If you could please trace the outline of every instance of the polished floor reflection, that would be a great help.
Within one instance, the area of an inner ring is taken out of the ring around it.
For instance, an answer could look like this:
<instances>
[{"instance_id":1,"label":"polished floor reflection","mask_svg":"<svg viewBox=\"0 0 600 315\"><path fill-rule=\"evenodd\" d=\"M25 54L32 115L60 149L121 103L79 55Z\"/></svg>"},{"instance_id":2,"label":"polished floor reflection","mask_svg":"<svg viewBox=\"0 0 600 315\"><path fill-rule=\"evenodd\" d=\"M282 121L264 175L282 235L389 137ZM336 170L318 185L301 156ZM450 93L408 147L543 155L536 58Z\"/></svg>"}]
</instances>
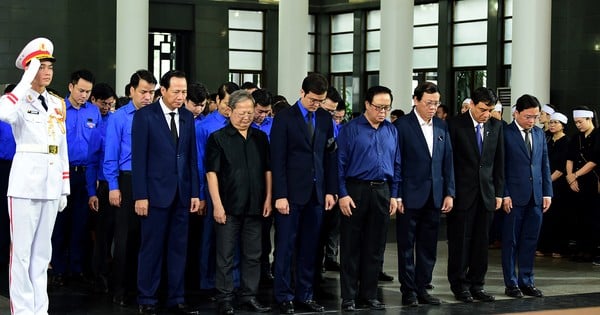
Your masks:
<instances>
[{"instance_id":1,"label":"polished floor reflection","mask_svg":"<svg viewBox=\"0 0 600 315\"><path fill-rule=\"evenodd\" d=\"M432 295L442 299L444 303L440 306L421 306L414 308L402 307L398 281L380 283L380 297L387 305L387 309L382 311L359 310L354 314L426 314L430 315L465 314L500 314L524 312L533 312L555 310L561 310L558 314L600 314L600 268L589 263L575 263L566 258L561 259L546 257L536 258L536 284L545 294L545 298L525 298L517 300L504 296L500 263L500 250L490 250L490 263L486 288L489 293L496 295L497 301L492 303L477 303L465 304L456 302L450 292L446 276L447 247L445 241L440 241L438 245L438 260L434 272ZM92 289L84 285L72 285L50 291L50 315L68 314L79 315L88 314L92 315L107 314L137 314L135 306L121 307L112 304L110 296L92 293ZM316 300L324 305L328 314L340 313L339 277L337 273L328 271L324 275L324 279L317 291ZM188 302L200 309L202 314L214 314L217 306L205 295L197 291L191 291L188 296ZM395 243L389 243L386 252L384 270L395 277L396 255ZM1 276L2 286L0 293L0 314L9 314L6 286L7 277L5 273ZM261 288L259 299L265 302L272 302L271 289ZM240 310L239 314L249 314ZM539 314L556 314L543 312ZM162 314L169 314L165 310Z\"/></svg>"}]
</instances>

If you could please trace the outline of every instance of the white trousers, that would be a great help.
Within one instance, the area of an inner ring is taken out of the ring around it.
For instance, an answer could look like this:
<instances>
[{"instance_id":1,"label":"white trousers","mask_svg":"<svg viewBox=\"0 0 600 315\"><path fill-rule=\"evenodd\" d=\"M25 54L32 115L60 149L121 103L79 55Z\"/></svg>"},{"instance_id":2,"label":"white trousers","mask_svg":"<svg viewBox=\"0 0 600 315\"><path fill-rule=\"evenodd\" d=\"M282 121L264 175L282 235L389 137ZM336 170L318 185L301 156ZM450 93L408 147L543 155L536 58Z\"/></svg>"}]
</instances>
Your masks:
<instances>
[{"instance_id":1,"label":"white trousers","mask_svg":"<svg viewBox=\"0 0 600 315\"><path fill-rule=\"evenodd\" d=\"M16 315L48 315L47 272L52 253L51 238L58 210L59 200L37 200L8 197L11 238L12 242L11 247L9 285L11 314Z\"/></svg>"}]
</instances>

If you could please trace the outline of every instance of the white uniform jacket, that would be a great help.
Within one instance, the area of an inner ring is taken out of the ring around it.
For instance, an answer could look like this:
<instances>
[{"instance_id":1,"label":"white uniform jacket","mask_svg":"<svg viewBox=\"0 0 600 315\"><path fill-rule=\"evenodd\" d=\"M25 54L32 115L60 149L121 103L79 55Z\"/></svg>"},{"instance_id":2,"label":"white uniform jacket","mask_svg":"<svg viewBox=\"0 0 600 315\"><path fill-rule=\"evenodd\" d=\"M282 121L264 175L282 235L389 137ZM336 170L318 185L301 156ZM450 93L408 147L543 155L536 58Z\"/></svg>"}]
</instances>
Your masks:
<instances>
[{"instance_id":1,"label":"white uniform jacket","mask_svg":"<svg viewBox=\"0 0 600 315\"><path fill-rule=\"evenodd\" d=\"M11 125L16 144L16 153L14 157L10 174L7 196L30 199L57 200L62 196L70 194L69 177L69 167L65 125L66 110L64 100L45 91L42 94L45 98L48 108L48 112L44 109L41 102L38 98L40 94L32 89L28 89L25 95L14 104L3 97L0 102L0 120L7 122Z\"/></svg>"}]
</instances>

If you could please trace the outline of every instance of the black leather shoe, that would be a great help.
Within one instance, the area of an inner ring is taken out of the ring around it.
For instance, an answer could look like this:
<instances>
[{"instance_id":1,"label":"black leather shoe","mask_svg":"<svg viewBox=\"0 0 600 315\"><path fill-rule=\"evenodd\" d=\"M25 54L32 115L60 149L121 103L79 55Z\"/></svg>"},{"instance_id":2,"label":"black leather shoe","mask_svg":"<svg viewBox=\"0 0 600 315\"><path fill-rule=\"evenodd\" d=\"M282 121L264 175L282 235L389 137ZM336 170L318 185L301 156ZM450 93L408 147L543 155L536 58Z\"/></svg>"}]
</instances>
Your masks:
<instances>
[{"instance_id":1,"label":"black leather shoe","mask_svg":"<svg viewBox=\"0 0 600 315\"><path fill-rule=\"evenodd\" d=\"M378 279L379 281L383 281L390 282L394 280L394 277L382 271L379 274Z\"/></svg>"},{"instance_id":2,"label":"black leather shoe","mask_svg":"<svg viewBox=\"0 0 600 315\"><path fill-rule=\"evenodd\" d=\"M247 301L242 304L242 307L252 312L262 313L269 312L271 311L271 307L265 306L260 303L256 298L251 298L251 299Z\"/></svg>"},{"instance_id":3,"label":"black leather shoe","mask_svg":"<svg viewBox=\"0 0 600 315\"><path fill-rule=\"evenodd\" d=\"M322 312L326 309L324 307L318 304L313 300L305 300L307 301L302 301L297 303L298 307L299 307L307 311L314 312Z\"/></svg>"},{"instance_id":4,"label":"black leather shoe","mask_svg":"<svg viewBox=\"0 0 600 315\"><path fill-rule=\"evenodd\" d=\"M171 312L176 313L174 314L191 315L195 315L199 314L199 311L195 309L192 308L186 304L180 303L182 304L178 304L169 308Z\"/></svg>"},{"instance_id":5,"label":"black leather shoe","mask_svg":"<svg viewBox=\"0 0 600 315\"><path fill-rule=\"evenodd\" d=\"M280 303L279 307L280 311L280 314L294 314L295 310L294 311L294 306L292 301L288 301Z\"/></svg>"},{"instance_id":6,"label":"black leather shoe","mask_svg":"<svg viewBox=\"0 0 600 315\"><path fill-rule=\"evenodd\" d=\"M491 302L495 301L495 297L486 292L486 291L482 289L480 290L471 290L471 292L470 292L473 298L473 299L484 302Z\"/></svg>"},{"instance_id":7,"label":"black leather shoe","mask_svg":"<svg viewBox=\"0 0 600 315\"><path fill-rule=\"evenodd\" d=\"M234 308L231 303L232 302L227 301L223 301L225 302L219 303L218 309L218 313L222 315L231 315L235 314L234 309Z\"/></svg>"},{"instance_id":8,"label":"black leather shoe","mask_svg":"<svg viewBox=\"0 0 600 315\"><path fill-rule=\"evenodd\" d=\"M138 312L138 314L143 315L156 315L157 313L156 306L154 305L139 305Z\"/></svg>"},{"instance_id":9,"label":"black leather shoe","mask_svg":"<svg viewBox=\"0 0 600 315\"><path fill-rule=\"evenodd\" d=\"M328 271L336 271L336 272L340 271L340 266L338 262L334 261L325 261L324 265L324 269Z\"/></svg>"},{"instance_id":10,"label":"black leather shoe","mask_svg":"<svg viewBox=\"0 0 600 315\"><path fill-rule=\"evenodd\" d=\"M521 286L519 287L523 294L528 296L537 297L543 297L543 295L542 291L541 291L534 286L533 285L531 286Z\"/></svg>"},{"instance_id":11,"label":"black leather shoe","mask_svg":"<svg viewBox=\"0 0 600 315\"><path fill-rule=\"evenodd\" d=\"M127 300L126 300L124 296L114 296L112 300L112 303L121 307L125 307L128 306Z\"/></svg>"},{"instance_id":12,"label":"black leather shoe","mask_svg":"<svg viewBox=\"0 0 600 315\"><path fill-rule=\"evenodd\" d=\"M434 288L434 284L433 286L430 282L429 284L426 284L425 287L426 290L433 290Z\"/></svg>"},{"instance_id":13,"label":"black leather shoe","mask_svg":"<svg viewBox=\"0 0 600 315\"><path fill-rule=\"evenodd\" d=\"M381 302L377 299L367 299L369 300L365 300L361 301L360 306L360 308L368 308L372 310L384 310L385 308L385 304Z\"/></svg>"},{"instance_id":14,"label":"black leather shoe","mask_svg":"<svg viewBox=\"0 0 600 315\"><path fill-rule=\"evenodd\" d=\"M343 300L341 306L341 310L344 312L351 312L356 311L356 309L354 300Z\"/></svg>"},{"instance_id":15,"label":"black leather shoe","mask_svg":"<svg viewBox=\"0 0 600 315\"><path fill-rule=\"evenodd\" d=\"M456 300L465 303L472 303L474 300L474 298L469 291L462 291L455 294L454 295Z\"/></svg>"},{"instance_id":16,"label":"black leather shoe","mask_svg":"<svg viewBox=\"0 0 600 315\"><path fill-rule=\"evenodd\" d=\"M515 298L522 298L523 296L523 294L519 288L520 287L514 286L512 287L506 287L505 290L505 295Z\"/></svg>"},{"instance_id":17,"label":"black leather shoe","mask_svg":"<svg viewBox=\"0 0 600 315\"><path fill-rule=\"evenodd\" d=\"M412 307L416 307L418 306L418 302L416 296L412 295L403 295L402 298L402 305Z\"/></svg>"},{"instance_id":18,"label":"black leather shoe","mask_svg":"<svg viewBox=\"0 0 600 315\"><path fill-rule=\"evenodd\" d=\"M430 295L431 294L425 293L417 296L418 303L420 304L439 305L441 304L441 300Z\"/></svg>"}]
</instances>

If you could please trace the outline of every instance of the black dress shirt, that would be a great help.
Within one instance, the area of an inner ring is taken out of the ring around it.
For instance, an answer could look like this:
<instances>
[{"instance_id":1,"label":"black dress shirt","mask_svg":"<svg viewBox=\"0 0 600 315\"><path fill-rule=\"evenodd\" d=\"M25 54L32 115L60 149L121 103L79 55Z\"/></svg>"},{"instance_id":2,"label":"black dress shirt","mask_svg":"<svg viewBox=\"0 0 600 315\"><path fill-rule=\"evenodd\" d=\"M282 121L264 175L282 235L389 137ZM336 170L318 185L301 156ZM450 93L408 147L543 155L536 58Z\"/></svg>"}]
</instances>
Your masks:
<instances>
[{"instance_id":1,"label":"black dress shirt","mask_svg":"<svg viewBox=\"0 0 600 315\"><path fill-rule=\"evenodd\" d=\"M227 126L211 134L206 145L205 162L207 172L216 172L218 181L219 192L226 215L261 215L266 193L265 173L270 170L269 142L265 133L255 128L249 128L246 139L229 122Z\"/></svg>"}]
</instances>

